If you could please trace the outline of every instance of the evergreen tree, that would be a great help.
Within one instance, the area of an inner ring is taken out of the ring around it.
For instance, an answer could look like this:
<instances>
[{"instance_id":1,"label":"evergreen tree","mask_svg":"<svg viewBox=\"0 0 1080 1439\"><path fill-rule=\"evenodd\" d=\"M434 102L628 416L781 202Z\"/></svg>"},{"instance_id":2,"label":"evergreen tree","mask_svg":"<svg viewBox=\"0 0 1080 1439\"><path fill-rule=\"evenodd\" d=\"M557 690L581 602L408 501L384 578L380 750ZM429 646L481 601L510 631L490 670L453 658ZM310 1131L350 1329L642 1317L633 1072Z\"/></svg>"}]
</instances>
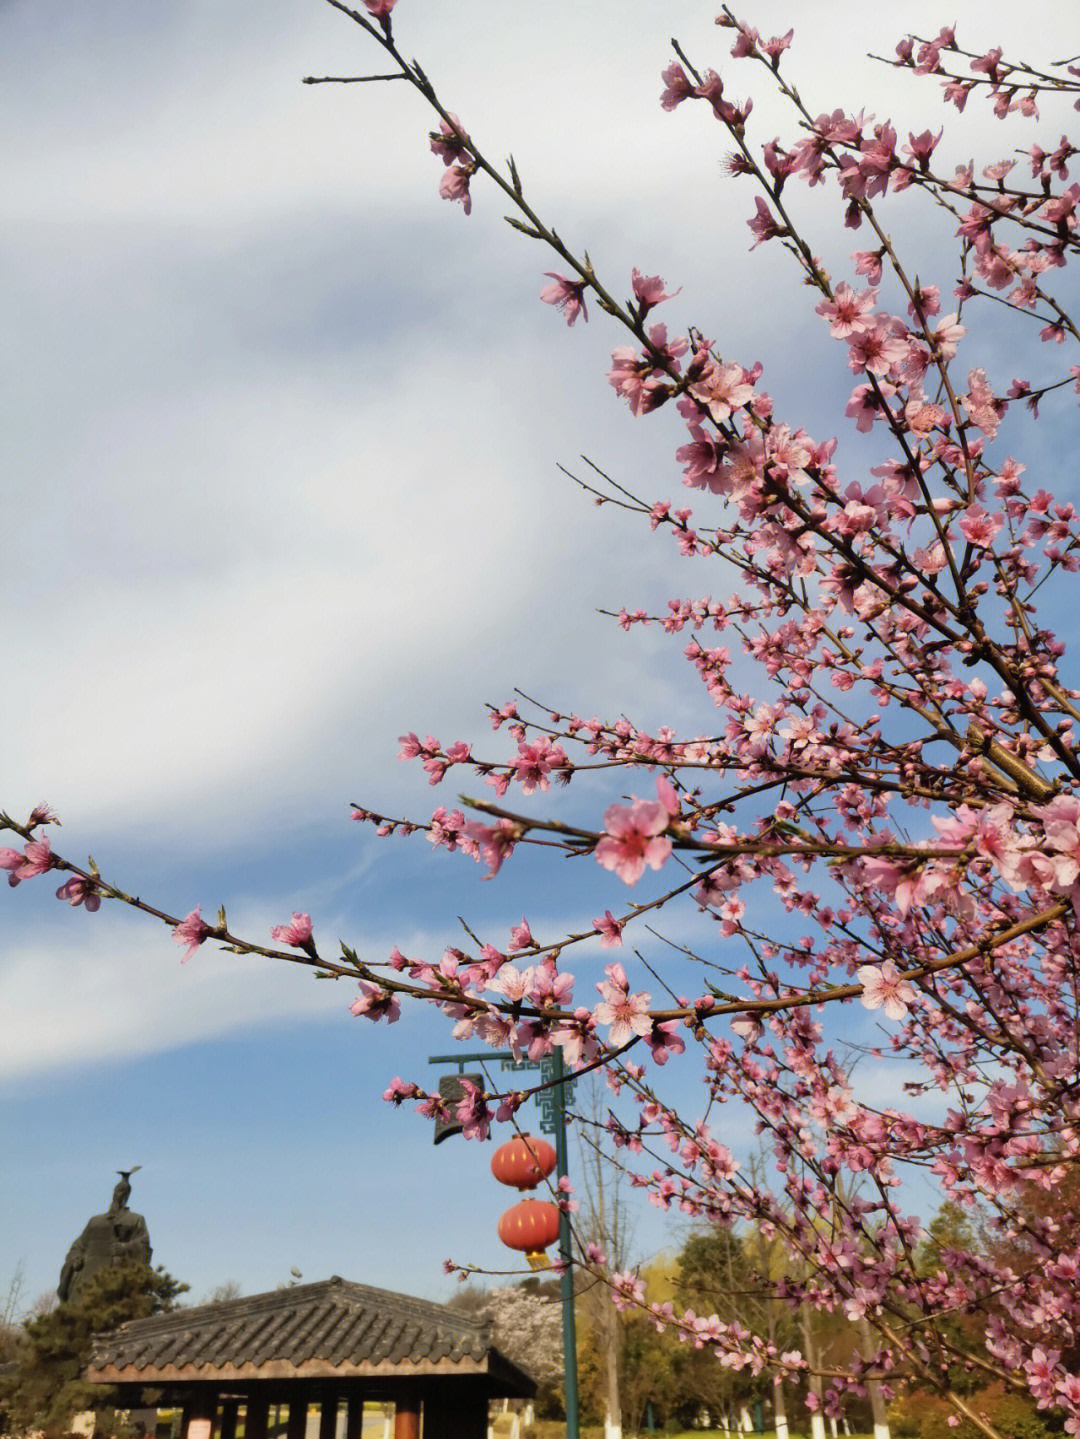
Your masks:
<instances>
[{"instance_id":1,"label":"evergreen tree","mask_svg":"<svg viewBox=\"0 0 1080 1439\"><path fill-rule=\"evenodd\" d=\"M111 1392L104 1386L86 1384L82 1376L88 1364L93 1334L111 1330L128 1321L171 1310L188 1288L160 1266L154 1268L136 1263L105 1267L89 1281L82 1292L47 1313L27 1319L15 1342L14 1371L0 1385L0 1401L10 1424L16 1431L30 1427L67 1428L73 1415L81 1410L107 1408Z\"/></svg>"}]
</instances>

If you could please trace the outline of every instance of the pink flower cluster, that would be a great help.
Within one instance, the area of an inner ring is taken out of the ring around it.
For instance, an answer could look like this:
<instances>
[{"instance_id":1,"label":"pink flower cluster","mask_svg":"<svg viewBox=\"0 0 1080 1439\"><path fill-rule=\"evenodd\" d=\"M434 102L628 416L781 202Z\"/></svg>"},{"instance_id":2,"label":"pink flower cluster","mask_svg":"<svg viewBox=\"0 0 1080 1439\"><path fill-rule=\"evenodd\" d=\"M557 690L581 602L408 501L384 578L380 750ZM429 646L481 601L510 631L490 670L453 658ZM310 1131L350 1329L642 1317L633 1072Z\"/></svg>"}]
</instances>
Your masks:
<instances>
[{"instance_id":1,"label":"pink flower cluster","mask_svg":"<svg viewBox=\"0 0 1080 1439\"><path fill-rule=\"evenodd\" d=\"M185 963L212 932L211 928L202 920L200 904L172 929L174 940L186 948L181 962Z\"/></svg>"},{"instance_id":2,"label":"pink flower cluster","mask_svg":"<svg viewBox=\"0 0 1080 1439\"><path fill-rule=\"evenodd\" d=\"M43 874L53 867L54 862L49 838L44 836L40 839L32 839L27 842L22 853L10 847L0 847L0 869L8 870L8 882L13 888L23 881Z\"/></svg>"},{"instance_id":3,"label":"pink flower cluster","mask_svg":"<svg viewBox=\"0 0 1080 1439\"><path fill-rule=\"evenodd\" d=\"M649 1014L650 995L644 992L630 994L627 976L621 964L613 963L604 967L608 980L596 984L603 1001L594 1008L594 1018L598 1024L609 1026L608 1044L616 1049L626 1044L635 1036L644 1037L652 1032L652 1021Z\"/></svg>"},{"instance_id":4,"label":"pink flower cluster","mask_svg":"<svg viewBox=\"0 0 1080 1439\"><path fill-rule=\"evenodd\" d=\"M272 926L271 936L275 943L301 948L310 953L314 953L314 946L312 934L312 922L309 914L293 911L291 921L286 925Z\"/></svg>"},{"instance_id":5,"label":"pink flower cluster","mask_svg":"<svg viewBox=\"0 0 1080 1439\"><path fill-rule=\"evenodd\" d=\"M660 796L655 802L635 798L629 807L615 804L608 807L604 814L604 834L595 845L594 852L597 861L606 869L612 871L627 885L636 884L647 868L659 871L672 851L672 839L665 834L678 810L678 802L669 783L661 780L658 785Z\"/></svg>"},{"instance_id":6,"label":"pink flower cluster","mask_svg":"<svg viewBox=\"0 0 1080 1439\"><path fill-rule=\"evenodd\" d=\"M441 157L446 168L440 182L439 191L441 197L451 201L461 201L466 216L471 213L470 182L478 167L476 159L469 150L469 139L456 115L450 114L448 119L440 119L440 130L431 134L430 141L431 151Z\"/></svg>"}]
</instances>

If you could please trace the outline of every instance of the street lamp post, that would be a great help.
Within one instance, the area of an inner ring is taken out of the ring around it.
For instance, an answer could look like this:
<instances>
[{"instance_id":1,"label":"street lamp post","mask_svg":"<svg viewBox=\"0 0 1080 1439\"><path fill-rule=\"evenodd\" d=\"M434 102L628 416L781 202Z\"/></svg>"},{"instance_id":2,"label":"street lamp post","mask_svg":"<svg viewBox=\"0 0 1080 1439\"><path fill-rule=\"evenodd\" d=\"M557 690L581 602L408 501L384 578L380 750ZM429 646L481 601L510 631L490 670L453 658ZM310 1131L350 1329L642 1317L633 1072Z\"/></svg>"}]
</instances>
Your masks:
<instances>
[{"instance_id":1,"label":"street lamp post","mask_svg":"<svg viewBox=\"0 0 1080 1439\"><path fill-rule=\"evenodd\" d=\"M567 1439L579 1439L579 1406L576 1343L576 1324L574 1306L571 1240L569 1216L565 1209L560 1209L559 1241L560 1257L563 1264L560 1279L562 1298ZM565 1110L565 1070L561 1047L554 1047L552 1069L556 1082L553 1087L555 1123L554 1134L557 1161L556 1172L560 1179L567 1177L568 1161Z\"/></svg>"},{"instance_id":2,"label":"street lamp post","mask_svg":"<svg viewBox=\"0 0 1080 1439\"><path fill-rule=\"evenodd\" d=\"M491 1063L496 1057L502 1071L538 1070L545 1087L536 1096L540 1112L538 1128L553 1137L556 1154L556 1176L561 1180L568 1176L565 1091L572 1079L566 1073L561 1048L555 1047L552 1054L539 1061L516 1061L510 1056L495 1056L491 1052L430 1056L429 1063L455 1065L458 1076L465 1076L467 1064ZM560 1277L564 1355L564 1377L567 1439L579 1439L579 1403L570 1221L566 1209L560 1209L559 1226ZM459 1127L444 1125L436 1129L436 1143L459 1131Z\"/></svg>"}]
</instances>

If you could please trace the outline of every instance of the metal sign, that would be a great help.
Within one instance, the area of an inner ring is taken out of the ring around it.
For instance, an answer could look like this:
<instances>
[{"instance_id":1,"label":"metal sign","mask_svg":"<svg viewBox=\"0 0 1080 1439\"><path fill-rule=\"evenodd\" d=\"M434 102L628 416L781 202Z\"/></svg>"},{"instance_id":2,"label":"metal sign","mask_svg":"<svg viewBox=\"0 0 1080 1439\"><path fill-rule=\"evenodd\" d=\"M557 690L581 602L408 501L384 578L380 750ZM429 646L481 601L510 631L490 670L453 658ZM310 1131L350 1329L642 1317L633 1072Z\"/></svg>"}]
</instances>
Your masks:
<instances>
[{"instance_id":1,"label":"metal sign","mask_svg":"<svg viewBox=\"0 0 1080 1439\"><path fill-rule=\"evenodd\" d=\"M462 1081L468 1081L482 1091L484 1084L483 1076L479 1073L469 1074L462 1072L456 1075L442 1075L439 1081L439 1096L453 1111L458 1103L466 1096ZM455 1117L446 1117L438 1116L435 1121L434 1144L437 1145L447 1138L462 1133L464 1124Z\"/></svg>"},{"instance_id":2,"label":"metal sign","mask_svg":"<svg viewBox=\"0 0 1080 1439\"><path fill-rule=\"evenodd\" d=\"M534 1095L539 1113L538 1129L543 1133L554 1136L558 1133L560 1100L555 1079L560 1076L566 1100L572 1099L574 1081L566 1077L554 1054L537 1061L525 1059L516 1062L511 1056L489 1051L477 1053L429 1056L429 1064L455 1064L458 1074L443 1076L439 1082L439 1096L453 1106L465 1096L459 1081L465 1078L482 1090L484 1086L483 1075L475 1073L465 1073L465 1065L472 1063L498 1063L501 1072L538 1071L541 1083L547 1086ZM463 1125L455 1119L436 1119L434 1143L438 1144L445 1138L462 1133Z\"/></svg>"}]
</instances>

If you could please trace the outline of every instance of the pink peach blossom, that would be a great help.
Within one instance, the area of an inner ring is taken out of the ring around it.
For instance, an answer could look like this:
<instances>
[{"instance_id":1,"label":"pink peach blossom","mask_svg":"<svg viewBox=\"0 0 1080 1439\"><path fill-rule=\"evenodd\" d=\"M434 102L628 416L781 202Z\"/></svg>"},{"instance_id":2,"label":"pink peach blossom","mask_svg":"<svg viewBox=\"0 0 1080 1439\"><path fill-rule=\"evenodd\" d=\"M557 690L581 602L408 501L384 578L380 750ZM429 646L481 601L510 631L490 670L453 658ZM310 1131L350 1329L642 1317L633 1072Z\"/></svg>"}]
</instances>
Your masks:
<instances>
[{"instance_id":1,"label":"pink peach blossom","mask_svg":"<svg viewBox=\"0 0 1080 1439\"><path fill-rule=\"evenodd\" d=\"M535 943L527 920L524 916L520 923L511 930L510 950L521 950L533 947Z\"/></svg>"},{"instance_id":2,"label":"pink peach blossom","mask_svg":"<svg viewBox=\"0 0 1080 1439\"><path fill-rule=\"evenodd\" d=\"M93 881L74 875L56 890L56 898L67 901L72 907L83 905L88 912L95 912L100 908L101 897Z\"/></svg>"},{"instance_id":3,"label":"pink peach blossom","mask_svg":"<svg viewBox=\"0 0 1080 1439\"><path fill-rule=\"evenodd\" d=\"M518 828L510 819L498 819L493 826L487 826L475 821L466 822L463 828L466 835L476 846L478 854L489 866L487 878L493 878L499 871L504 861L513 851L515 842L518 837Z\"/></svg>"},{"instance_id":4,"label":"pink peach blossom","mask_svg":"<svg viewBox=\"0 0 1080 1439\"><path fill-rule=\"evenodd\" d=\"M9 885L14 888L21 882L47 872L54 864L49 837L44 835L41 839L30 839L21 854L16 850L9 847L0 847L0 867L9 871Z\"/></svg>"},{"instance_id":5,"label":"pink peach blossom","mask_svg":"<svg viewBox=\"0 0 1080 1439\"><path fill-rule=\"evenodd\" d=\"M681 288L671 292L664 292L664 283L660 276L645 276L635 267L632 272L632 286L635 298L638 300L642 316L657 305L674 297L681 292Z\"/></svg>"},{"instance_id":6,"label":"pink peach blossom","mask_svg":"<svg viewBox=\"0 0 1080 1439\"><path fill-rule=\"evenodd\" d=\"M690 393L704 404L712 418L719 422L728 419L733 411L747 405L753 395L753 385L747 382L743 369L739 364L730 363L721 365L710 364L701 381L691 387Z\"/></svg>"},{"instance_id":7,"label":"pink peach blossom","mask_svg":"<svg viewBox=\"0 0 1080 1439\"><path fill-rule=\"evenodd\" d=\"M361 994L350 1006L350 1012L357 1017L363 1016L376 1021L385 1018L388 1023L395 1023L400 1017L400 1004L396 994L361 979L357 984Z\"/></svg>"},{"instance_id":8,"label":"pink peach blossom","mask_svg":"<svg viewBox=\"0 0 1080 1439\"><path fill-rule=\"evenodd\" d=\"M470 162L457 163L445 170L439 185L439 192L441 197L450 201L461 201L466 216L471 213L472 204L469 186L471 178L475 171L475 166Z\"/></svg>"},{"instance_id":9,"label":"pink peach blossom","mask_svg":"<svg viewBox=\"0 0 1080 1439\"><path fill-rule=\"evenodd\" d=\"M642 1037L649 1035L653 1027L648 1012L650 996L645 991L630 995L625 973L620 965L612 964L605 967L610 979L597 985L603 1001L594 1007L593 1013L597 1023L610 1026L607 1042L613 1047L621 1047L636 1035Z\"/></svg>"},{"instance_id":10,"label":"pink peach blossom","mask_svg":"<svg viewBox=\"0 0 1080 1439\"><path fill-rule=\"evenodd\" d=\"M857 293L842 281L836 288L832 300L824 299L816 307L816 312L828 320L831 336L843 338L854 333L863 333L874 326L873 310L877 300L877 289L871 288Z\"/></svg>"},{"instance_id":11,"label":"pink peach blossom","mask_svg":"<svg viewBox=\"0 0 1080 1439\"><path fill-rule=\"evenodd\" d=\"M754 243L751 247L752 250L762 243L772 238L781 236L787 233L786 229L775 217L764 200L759 195L755 200L755 216L746 222L755 237Z\"/></svg>"},{"instance_id":12,"label":"pink peach blossom","mask_svg":"<svg viewBox=\"0 0 1080 1439\"><path fill-rule=\"evenodd\" d=\"M186 946L186 951L180 962L185 963L211 932L211 928L201 918L201 905L197 905L185 918L172 929L173 939L179 944Z\"/></svg>"},{"instance_id":13,"label":"pink peach blossom","mask_svg":"<svg viewBox=\"0 0 1080 1439\"><path fill-rule=\"evenodd\" d=\"M910 982L903 978L893 961L886 961L880 965L863 965L858 968L856 978L863 987L861 1002L868 1009L884 1008L886 1016L893 1020L903 1019L907 1013L909 1005L915 1001L916 993Z\"/></svg>"},{"instance_id":14,"label":"pink peach blossom","mask_svg":"<svg viewBox=\"0 0 1080 1439\"><path fill-rule=\"evenodd\" d=\"M610 910L605 910L604 916L592 919L593 926L600 936L602 948L622 946L622 932L625 922L615 919Z\"/></svg>"},{"instance_id":15,"label":"pink peach blossom","mask_svg":"<svg viewBox=\"0 0 1080 1439\"><path fill-rule=\"evenodd\" d=\"M958 519L958 526L969 543L985 548L989 547L1004 524L1004 516L987 512L981 505L976 504L968 507Z\"/></svg>"},{"instance_id":16,"label":"pink peach blossom","mask_svg":"<svg viewBox=\"0 0 1080 1439\"><path fill-rule=\"evenodd\" d=\"M635 799L629 807L616 804L609 806L604 815L605 834L596 844L594 851L597 861L606 869L613 871L628 885L633 885L640 879L646 867L659 871L671 852L673 842L663 834L671 817L661 802Z\"/></svg>"},{"instance_id":17,"label":"pink peach blossom","mask_svg":"<svg viewBox=\"0 0 1080 1439\"><path fill-rule=\"evenodd\" d=\"M451 112L449 119L451 123L440 119L440 130L430 134L430 149L443 159L445 165L449 166L467 152L468 138L457 116Z\"/></svg>"},{"instance_id":18,"label":"pink peach blossom","mask_svg":"<svg viewBox=\"0 0 1080 1439\"><path fill-rule=\"evenodd\" d=\"M543 302L561 308L569 326L573 326L579 314L587 323L588 317L584 299L586 282L580 279L576 280L556 272L545 272L546 276L556 282L540 290L540 298Z\"/></svg>"},{"instance_id":19,"label":"pink peach blossom","mask_svg":"<svg viewBox=\"0 0 1080 1439\"><path fill-rule=\"evenodd\" d=\"M694 89L682 66L675 61L661 73L665 88L661 95L661 104L664 109L670 111L694 94Z\"/></svg>"},{"instance_id":20,"label":"pink peach blossom","mask_svg":"<svg viewBox=\"0 0 1080 1439\"><path fill-rule=\"evenodd\" d=\"M664 1065L670 1056L685 1053L685 1042L680 1033L680 1020L669 1020L653 1024L649 1032L645 1037L649 1045L653 1060L658 1065Z\"/></svg>"},{"instance_id":21,"label":"pink peach blossom","mask_svg":"<svg viewBox=\"0 0 1080 1439\"><path fill-rule=\"evenodd\" d=\"M312 945L312 922L309 914L293 911L290 924L271 927L271 937L277 943L307 949Z\"/></svg>"}]
</instances>

